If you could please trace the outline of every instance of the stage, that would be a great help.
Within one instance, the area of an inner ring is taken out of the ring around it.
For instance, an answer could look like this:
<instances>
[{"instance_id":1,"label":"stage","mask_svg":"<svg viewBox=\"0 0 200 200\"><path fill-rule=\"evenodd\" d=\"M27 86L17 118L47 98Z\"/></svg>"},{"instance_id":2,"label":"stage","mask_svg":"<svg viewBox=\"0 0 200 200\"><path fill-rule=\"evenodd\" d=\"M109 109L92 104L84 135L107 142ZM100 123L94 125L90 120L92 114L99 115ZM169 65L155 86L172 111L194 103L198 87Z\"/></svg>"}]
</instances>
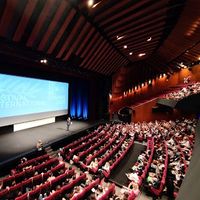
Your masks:
<instances>
[{"instance_id":1,"label":"stage","mask_svg":"<svg viewBox=\"0 0 200 200\"><path fill-rule=\"evenodd\" d=\"M39 139L41 139L45 147L46 146L47 146L54 142L59 141L65 138L87 129L88 129L98 124L98 123L87 122L79 121L72 121L72 126L71 124L70 128L67 132L66 121L61 121L47 125L42 126L16 132L12 132L3 134L0 134L0 165L1 165L8 162L13 159L27 152L29 152L35 149L36 149L36 144Z\"/></svg>"}]
</instances>

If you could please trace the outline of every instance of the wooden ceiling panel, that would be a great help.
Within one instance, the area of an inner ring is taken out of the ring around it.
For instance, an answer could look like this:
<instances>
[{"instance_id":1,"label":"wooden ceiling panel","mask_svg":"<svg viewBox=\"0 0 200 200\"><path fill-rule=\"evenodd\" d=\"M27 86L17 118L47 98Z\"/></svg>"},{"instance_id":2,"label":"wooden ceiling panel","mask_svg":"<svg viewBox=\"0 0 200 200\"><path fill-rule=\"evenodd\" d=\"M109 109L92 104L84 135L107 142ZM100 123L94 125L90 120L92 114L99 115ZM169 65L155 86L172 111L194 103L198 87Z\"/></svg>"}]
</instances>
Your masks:
<instances>
[{"instance_id":1,"label":"wooden ceiling panel","mask_svg":"<svg viewBox=\"0 0 200 200\"><path fill-rule=\"evenodd\" d=\"M10 25L12 22L13 17L16 11L16 8L19 3L19 0L9 0L11 1L6 1L5 5L1 5L4 6L4 9L2 9L2 13L3 13L0 20L0 36L5 37L6 37L7 30L8 30Z\"/></svg>"},{"instance_id":2,"label":"wooden ceiling panel","mask_svg":"<svg viewBox=\"0 0 200 200\"><path fill-rule=\"evenodd\" d=\"M88 66L88 69L91 69L92 67L92 62L96 59L100 58L101 55L99 54L103 53L104 50L107 45L106 41L105 41L101 42L101 43L95 52L89 57L88 56L88 61L87 59L85 63L84 63L85 59L83 62L86 66Z\"/></svg>"},{"instance_id":3,"label":"wooden ceiling panel","mask_svg":"<svg viewBox=\"0 0 200 200\"><path fill-rule=\"evenodd\" d=\"M112 74L122 66L129 65L134 65L138 73L140 68L144 71L144 76L150 76L153 71L162 71L167 70L178 61L178 62L198 59L200 51L199 45L200 31L200 5L198 0L181 0L177 1L167 0L162 0L158 1L152 0L125 0L121 1L117 0L95 0L96 6L88 8L86 0L3 0L0 3L0 33L1 39L12 43L23 51L30 51L33 55L44 56L63 62L75 62L78 68L97 72L108 76ZM138 53L146 53L145 57L138 57ZM116 36L124 36L121 40L117 40ZM126 49L122 48L125 44L129 47ZM134 55L128 55L131 51ZM146 40L151 37L150 41Z\"/></svg>"},{"instance_id":4,"label":"wooden ceiling panel","mask_svg":"<svg viewBox=\"0 0 200 200\"><path fill-rule=\"evenodd\" d=\"M36 41L37 35L38 34L39 34L40 29L41 31L42 25L43 27L45 22L46 23L48 15L50 14L53 6L55 6L56 1L54 0L50 0L47 2L45 2L44 8L42 10L38 18L38 19L33 27L33 29L30 36L29 37L27 42L26 45L30 47L31 46L33 46L35 39Z\"/></svg>"},{"instance_id":5,"label":"wooden ceiling panel","mask_svg":"<svg viewBox=\"0 0 200 200\"><path fill-rule=\"evenodd\" d=\"M61 26L56 36L51 43L51 44L47 52L49 54L51 54L55 48L62 36L65 30L76 13L77 12L73 9L71 9L64 22Z\"/></svg>"},{"instance_id":6,"label":"wooden ceiling panel","mask_svg":"<svg viewBox=\"0 0 200 200\"><path fill-rule=\"evenodd\" d=\"M44 50L45 46L46 42L47 44L48 38L49 38L57 23L59 23L59 21L61 17L64 13L65 10L67 6L67 2L66 1L62 1L56 13L49 26L45 34L44 33L44 37L41 40L40 45L39 43L38 50L40 51ZM33 3L35 1L29 0Z\"/></svg>"}]
</instances>

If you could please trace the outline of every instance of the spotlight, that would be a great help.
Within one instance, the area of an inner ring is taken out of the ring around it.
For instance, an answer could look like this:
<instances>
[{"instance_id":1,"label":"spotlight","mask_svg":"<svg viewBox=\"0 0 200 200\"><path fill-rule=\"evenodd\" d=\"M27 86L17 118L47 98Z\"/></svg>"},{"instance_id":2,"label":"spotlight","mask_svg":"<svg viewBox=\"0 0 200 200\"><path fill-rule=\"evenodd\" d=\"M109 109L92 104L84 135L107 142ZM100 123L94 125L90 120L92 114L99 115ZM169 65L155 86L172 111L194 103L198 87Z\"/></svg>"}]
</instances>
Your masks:
<instances>
[{"instance_id":1,"label":"spotlight","mask_svg":"<svg viewBox=\"0 0 200 200\"><path fill-rule=\"evenodd\" d=\"M117 40L122 40L120 39L124 38L123 34L122 36L116 36Z\"/></svg>"},{"instance_id":2,"label":"spotlight","mask_svg":"<svg viewBox=\"0 0 200 200\"><path fill-rule=\"evenodd\" d=\"M149 37L147 40L148 42L152 40L152 37Z\"/></svg>"},{"instance_id":3,"label":"spotlight","mask_svg":"<svg viewBox=\"0 0 200 200\"><path fill-rule=\"evenodd\" d=\"M41 63L47 64L47 59L41 59L40 62Z\"/></svg>"},{"instance_id":4,"label":"spotlight","mask_svg":"<svg viewBox=\"0 0 200 200\"><path fill-rule=\"evenodd\" d=\"M98 2L91 7L94 8L101 3L101 2L102 1Z\"/></svg>"},{"instance_id":5,"label":"spotlight","mask_svg":"<svg viewBox=\"0 0 200 200\"><path fill-rule=\"evenodd\" d=\"M151 80L149 80L148 83L151 84Z\"/></svg>"},{"instance_id":6,"label":"spotlight","mask_svg":"<svg viewBox=\"0 0 200 200\"><path fill-rule=\"evenodd\" d=\"M137 55L140 57L142 57L146 55L146 53L141 53Z\"/></svg>"},{"instance_id":7,"label":"spotlight","mask_svg":"<svg viewBox=\"0 0 200 200\"><path fill-rule=\"evenodd\" d=\"M94 3L94 0L88 0L87 3L88 7L92 7Z\"/></svg>"},{"instance_id":8,"label":"spotlight","mask_svg":"<svg viewBox=\"0 0 200 200\"><path fill-rule=\"evenodd\" d=\"M45 58L43 61L46 65L47 61Z\"/></svg>"}]
</instances>

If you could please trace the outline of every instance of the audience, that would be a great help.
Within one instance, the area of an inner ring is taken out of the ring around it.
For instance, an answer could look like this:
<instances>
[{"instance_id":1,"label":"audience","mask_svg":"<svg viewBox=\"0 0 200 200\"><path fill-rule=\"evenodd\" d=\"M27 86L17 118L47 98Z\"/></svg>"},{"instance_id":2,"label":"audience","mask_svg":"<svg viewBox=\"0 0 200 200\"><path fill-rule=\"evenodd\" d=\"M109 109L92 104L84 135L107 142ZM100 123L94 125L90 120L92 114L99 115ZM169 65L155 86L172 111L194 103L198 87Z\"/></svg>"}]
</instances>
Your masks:
<instances>
[{"instance_id":1,"label":"audience","mask_svg":"<svg viewBox=\"0 0 200 200\"><path fill-rule=\"evenodd\" d=\"M167 94L163 97L167 99L180 100L184 98L193 94L195 94L200 93L200 82L196 82L198 83L194 83L194 84L183 87L181 90L172 92L168 94Z\"/></svg>"},{"instance_id":2,"label":"audience","mask_svg":"<svg viewBox=\"0 0 200 200\"><path fill-rule=\"evenodd\" d=\"M34 173L29 177L25 175L22 182L32 179L32 183L36 176L37 177L42 175L42 179L30 185L24 185L23 189L17 192L16 196L20 196L27 193L29 196L31 191L37 191L37 188L44 187L48 182L51 186L39 193L36 199L42 199L50 197L53 195L58 195L59 199L68 199L75 198L84 192L85 188L89 188L89 193L86 199L99 199L104 196L108 199L128 199L130 195L137 196L140 192L140 187L142 183L151 192L152 188L163 191L166 185L169 196L177 193L185 176L186 171L192 156L192 152L195 136L195 131L196 121L191 119L180 119L182 120L168 121L142 122L126 124L118 123L112 123L99 126L96 130L88 134L60 149L56 162L50 159L50 164L46 165L47 161L45 160L29 165L25 165L30 161L22 157L21 162L24 166L21 171L16 171L15 176L11 176L11 183L5 182L3 178L0 182L0 191L4 191L8 187L10 188L19 184L15 179L16 174L23 172L26 174L28 170L34 170ZM130 172L126 173L128 180L127 187L122 188L121 192L116 192L114 184L106 183L103 177L110 173L115 165L121 160L135 140L147 143L146 149L140 153L135 164L131 167ZM79 167L86 173L71 167L70 163ZM70 185L68 192L62 193L63 189L66 185ZM70 152L73 152L72 156L67 158ZM160 187L164 180L164 188ZM68 171L74 172L68 174ZM41 170L38 166L42 166ZM98 183L102 179L101 184ZM67 163L62 162L67 160ZM62 166L60 169L58 166ZM166 173L168 174L166 179Z\"/></svg>"}]
</instances>

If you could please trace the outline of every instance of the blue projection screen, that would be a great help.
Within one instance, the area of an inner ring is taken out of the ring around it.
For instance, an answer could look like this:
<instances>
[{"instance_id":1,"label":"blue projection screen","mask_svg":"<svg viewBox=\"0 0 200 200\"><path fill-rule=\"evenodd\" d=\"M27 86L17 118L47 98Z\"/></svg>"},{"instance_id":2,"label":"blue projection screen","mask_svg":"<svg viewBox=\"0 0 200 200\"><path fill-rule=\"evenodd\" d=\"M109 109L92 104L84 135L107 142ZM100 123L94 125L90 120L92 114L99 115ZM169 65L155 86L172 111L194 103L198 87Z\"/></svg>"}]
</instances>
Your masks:
<instances>
[{"instance_id":1,"label":"blue projection screen","mask_svg":"<svg viewBox=\"0 0 200 200\"><path fill-rule=\"evenodd\" d=\"M49 117L63 115L68 113L68 94L69 84L61 82L22 77L2 74L0 74L0 126L2 126L21 122L39 119Z\"/></svg>"}]
</instances>

